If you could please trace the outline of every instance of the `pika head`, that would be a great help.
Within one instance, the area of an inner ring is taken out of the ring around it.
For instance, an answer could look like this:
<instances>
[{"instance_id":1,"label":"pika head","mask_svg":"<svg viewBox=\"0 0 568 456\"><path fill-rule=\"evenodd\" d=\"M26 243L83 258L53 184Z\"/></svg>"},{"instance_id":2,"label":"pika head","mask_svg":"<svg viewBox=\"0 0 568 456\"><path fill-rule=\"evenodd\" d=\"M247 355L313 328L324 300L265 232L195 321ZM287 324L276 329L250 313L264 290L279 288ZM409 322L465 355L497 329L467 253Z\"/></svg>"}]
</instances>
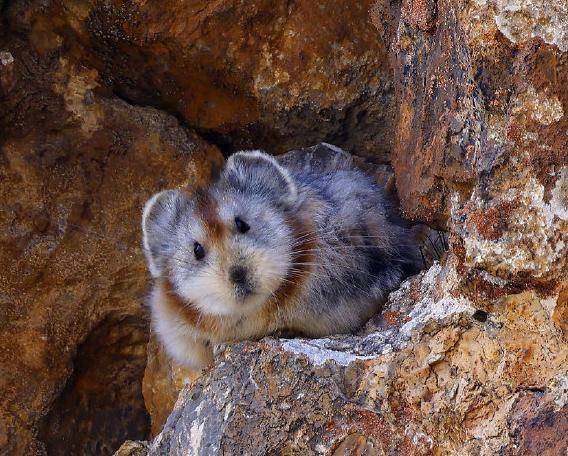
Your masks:
<instances>
[{"instance_id":1,"label":"pika head","mask_svg":"<svg viewBox=\"0 0 568 456\"><path fill-rule=\"evenodd\" d=\"M292 260L293 234L288 222L288 215L298 203L298 189L288 173L271 156L259 151L238 152L229 158L218 180L206 190L190 195L180 190L166 190L155 195L146 203L143 214L143 243L150 271L155 278L161 277L169 281L174 291L189 305L208 315L244 315L267 302L286 279Z\"/></svg>"}]
</instances>

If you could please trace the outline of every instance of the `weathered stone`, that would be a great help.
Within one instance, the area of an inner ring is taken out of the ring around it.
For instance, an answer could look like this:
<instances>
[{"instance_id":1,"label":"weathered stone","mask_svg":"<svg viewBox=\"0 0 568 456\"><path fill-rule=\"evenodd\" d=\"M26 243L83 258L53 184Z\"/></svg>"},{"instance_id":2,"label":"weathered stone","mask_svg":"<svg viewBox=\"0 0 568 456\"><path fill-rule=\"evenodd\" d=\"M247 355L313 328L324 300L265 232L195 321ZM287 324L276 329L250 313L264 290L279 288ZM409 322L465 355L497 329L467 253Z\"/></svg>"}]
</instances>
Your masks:
<instances>
[{"instance_id":1,"label":"weathered stone","mask_svg":"<svg viewBox=\"0 0 568 456\"><path fill-rule=\"evenodd\" d=\"M145 442L137 441L126 441L120 447L115 454L115 456L144 456L147 454L148 450L147 444Z\"/></svg>"},{"instance_id":2,"label":"weathered stone","mask_svg":"<svg viewBox=\"0 0 568 456\"><path fill-rule=\"evenodd\" d=\"M515 446L507 454L521 454L562 455L568 448L568 404L563 405L549 395L537 390L522 395L515 404L511 414L511 439ZM568 387L565 383L564 390Z\"/></svg>"},{"instance_id":3,"label":"weathered stone","mask_svg":"<svg viewBox=\"0 0 568 456\"><path fill-rule=\"evenodd\" d=\"M247 342L227 347L210 370L192 386L184 389L162 432L150 445L150 454L354 454L364 447L371 454L535 454L560 454L568 448L564 436L566 420L568 346L562 332L552 318L557 302L557 294L542 299L532 292L510 295L501 300L501 306L482 323L474 319L475 303L460 293L462 284L455 268L457 260L451 257L445 266L435 265L427 272L405 283L401 289L391 295L388 310L400 318L378 316L360 335L313 340L285 340L265 339L258 343Z\"/></svg>"},{"instance_id":4,"label":"weathered stone","mask_svg":"<svg viewBox=\"0 0 568 456\"><path fill-rule=\"evenodd\" d=\"M543 0L524 2L502 0L489 3L495 10L494 17L495 23L501 33L510 40L516 43L530 40L535 37L539 37L545 42L556 46L563 52L568 51L568 4L564 2L550 2Z\"/></svg>"},{"instance_id":5,"label":"weathered stone","mask_svg":"<svg viewBox=\"0 0 568 456\"><path fill-rule=\"evenodd\" d=\"M42 66L46 61L36 56L32 67L25 68L26 54L16 51L14 55L15 71L19 76L10 98L2 103L2 121L16 120L26 126L18 131L15 124L3 129L0 141L0 205L0 263L2 267L0 295L0 366L0 447L10 454L111 454L126 437L145 438L149 430L149 419L143 402L141 381L146 364L147 323L144 305L147 277L140 241L139 223L142 204L154 191L190 180L195 184L209 177L210 163L221 159L219 151L180 127L175 119L152 108L135 108L121 101L96 94L97 71L73 67L66 59L50 60L50 68ZM27 71L34 67L44 71L35 83ZM25 93L34 87L39 89L32 98Z\"/></svg>"},{"instance_id":6,"label":"weathered stone","mask_svg":"<svg viewBox=\"0 0 568 456\"><path fill-rule=\"evenodd\" d=\"M385 453L377 448L377 444L372 440L361 434L356 433L347 436L333 452L333 456L375 456L384 455Z\"/></svg>"},{"instance_id":7,"label":"weathered stone","mask_svg":"<svg viewBox=\"0 0 568 456\"><path fill-rule=\"evenodd\" d=\"M354 454L565 454L567 443L568 331L568 101L567 14L565 2L496 0L404 0L400 2L267 1L161 2L159 8L149 2L86 0L65 2L28 0L0 3L0 262L3 272L0 279L0 448L11 454L110 453L124 438L147 439L150 427L141 393L157 434L183 388L172 415L151 445L131 442L120 449L121 454ZM137 225L142 202L156 189L183 182L196 187L207 181L221 162L219 152L164 112L132 105L150 105L168 112L228 152L240 146L266 147L276 153L326 140L380 165L376 178L392 188L391 163L405 214L449 231L450 252L446 259L393 294L385 311L359 334L318 340L266 340L227 346L200 379L171 365L153 340L148 346L148 367L141 387L149 331L143 307L146 279Z\"/></svg>"},{"instance_id":8,"label":"weathered stone","mask_svg":"<svg viewBox=\"0 0 568 456\"><path fill-rule=\"evenodd\" d=\"M300 146L307 146L325 140L384 162L388 159L392 142L391 131L394 113L392 76L388 56L394 15L389 2L367 0L360 2L311 1L227 0L211 2L183 2L166 0L158 7L149 3L118 0L110 2L93 1L41 2L42 6L14 5L9 12L15 30L29 30L38 47L48 51L63 49L70 61L85 63L99 71L104 84L129 101L163 108L182 117L186 123L230 149L261 146L278 153ZM382 15L380 33L370 21L367 11L372 7Z\"/></svg>"},{"instance_id":9,"label":"weathered stone","mask_svg":"<svg viewBox=\"0 0 568 456\"><path fill-rule=\"evenodd\" d=\"M14 76L14 59L11 53L6 51L0 51L0 96L6 96L13 87L15 83Z\"/></svg>"},{"instance_id":10,"label":"weathered stone","mask_svg":"<svg viewBox=\"0 0 568 456\"><path fill-rule=\"evenodd\" d=\"M145 405L151 420L151 431L154 436L158 434L162 429L176 401L180 391L186 384L190 384L199 376L200 372L184 368L174 364L166 354L163 348L152 334L147 346L147 362L142 385Z\"/></svg>"},{"instance_id":11,"label":"weathered stone","mask_svg":"<svg viewBox=\"0 0 568 456\"><path fill-rule=\"evenodd\" d=\"M565 37L568 33L566 6L555 2L475 1L460 2L448 0L431 3L408 0L404 2L394 49L397 57L396 82L399 105L396 140L392 159L403 209L410 217L448 227L453 197L464 203L474 190L483 203L478 210L489 210L524 192L539 192L538 186L542 184L545 203L550 199L549 193L568 162L566 152L568 145L566 108L567 104L568 66L566 59ZM437 10L435 22L426 12ZM518 217L518 211L503 216ZM519 210L530 210L522 202Z\"/></svg>"}]
</instances>

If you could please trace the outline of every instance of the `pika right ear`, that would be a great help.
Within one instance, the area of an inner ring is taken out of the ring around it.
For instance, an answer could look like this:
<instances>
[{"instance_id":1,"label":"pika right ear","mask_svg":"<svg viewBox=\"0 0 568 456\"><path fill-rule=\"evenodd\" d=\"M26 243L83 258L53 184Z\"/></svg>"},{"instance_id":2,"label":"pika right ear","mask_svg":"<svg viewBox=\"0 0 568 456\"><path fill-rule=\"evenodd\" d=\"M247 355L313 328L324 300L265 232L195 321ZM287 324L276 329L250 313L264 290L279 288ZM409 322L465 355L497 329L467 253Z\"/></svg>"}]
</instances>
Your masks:
<instances>
[{"instance_id":1,"label":"pika right ear","mask_svg":"<svg viewBox=\"0 0 568 456\"><path fill-rule=\"evenodd\" d=\"M143 238L143 245L150 272L153 277L158 277L162 274L165 264L165 259L174 252L175 232L175 227L181 216L183 207L188 203L188 196L177 190L166 190L153 195L147 202L143 210L142 224Z\"/></svg>"},{"instance_id":2,"label":"pika right ear","mask_svg":"<svg viewBox=\"0 0 568 456\"><path fill-rule=\"evenodd\" d=\"M223 175L227 182L233 187L243 191L248 191L258 194L263 194L268 195L285 208L290 208L294 206L298 199L298 190L293 178L285 168L279 164L275 158L265 152L258 150L238 152L230 156L226 163Z\"/></svg>"}]
</instances>

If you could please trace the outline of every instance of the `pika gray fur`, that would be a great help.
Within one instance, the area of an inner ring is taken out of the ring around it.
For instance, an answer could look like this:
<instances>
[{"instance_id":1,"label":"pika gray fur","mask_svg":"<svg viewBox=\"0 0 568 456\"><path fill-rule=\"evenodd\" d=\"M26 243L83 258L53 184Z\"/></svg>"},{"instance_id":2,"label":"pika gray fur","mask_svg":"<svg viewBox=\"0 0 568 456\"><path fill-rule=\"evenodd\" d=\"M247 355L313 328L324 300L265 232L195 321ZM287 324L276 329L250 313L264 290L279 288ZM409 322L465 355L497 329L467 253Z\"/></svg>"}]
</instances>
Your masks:
<instances>
[{"instance_id":1,"label":"pika gray fur","mask_svg":"<svg viewBox=\"0 0 568 456\"><path fill-rule=\"evenodd\" d=\"M145 205L142 224L144 246L150 271L155 281L150 301L154 328L167 351L177 362L192 367L202 367L212 361L212 344L260 337L281 332L317 337L356 330L381 308L388 295L406 277L417 272L421 266L420 253L411 230L399 224L383 192L368 175L353 166L350 155L331 145L321 144L306 151L293 151L277 159L261 151L239 152L229 157L218 179L205 191L190 195L180 190L167 190L154 195Z\"/></svg>"}]
</instances>

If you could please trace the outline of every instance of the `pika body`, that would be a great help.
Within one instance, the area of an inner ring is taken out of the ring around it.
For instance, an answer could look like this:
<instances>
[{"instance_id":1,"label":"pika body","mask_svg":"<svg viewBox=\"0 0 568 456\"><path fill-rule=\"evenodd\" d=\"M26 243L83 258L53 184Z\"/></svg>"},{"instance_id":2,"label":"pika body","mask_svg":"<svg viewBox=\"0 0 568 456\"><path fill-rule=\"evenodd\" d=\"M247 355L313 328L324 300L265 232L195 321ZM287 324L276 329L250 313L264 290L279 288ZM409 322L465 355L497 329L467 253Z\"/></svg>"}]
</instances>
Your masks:
<instances>
[{"instance_id":1,"label":"pika body","mask_svg":"<svg viewBox=\"0 0 568 456\"><path fill-rule=\"evenodd\" d=\"M369 176L354 166L350 155L331 145L321 144L305 151L294 151L276 158L260 150L237 152L228 158L218 177L208 188L189 194L180 189L162 191L151 197L144 207L142 225L144 250L154 283L150 298L153 327L169 355L179 363L194 368L200 368L212 363L214 344L255 338L280 333L317 337L354 331L380 310L390 292L398 287L403 279L421 269L420 252L410 228L397 222L383 189Z\"/></svg>"}]
</instances>

